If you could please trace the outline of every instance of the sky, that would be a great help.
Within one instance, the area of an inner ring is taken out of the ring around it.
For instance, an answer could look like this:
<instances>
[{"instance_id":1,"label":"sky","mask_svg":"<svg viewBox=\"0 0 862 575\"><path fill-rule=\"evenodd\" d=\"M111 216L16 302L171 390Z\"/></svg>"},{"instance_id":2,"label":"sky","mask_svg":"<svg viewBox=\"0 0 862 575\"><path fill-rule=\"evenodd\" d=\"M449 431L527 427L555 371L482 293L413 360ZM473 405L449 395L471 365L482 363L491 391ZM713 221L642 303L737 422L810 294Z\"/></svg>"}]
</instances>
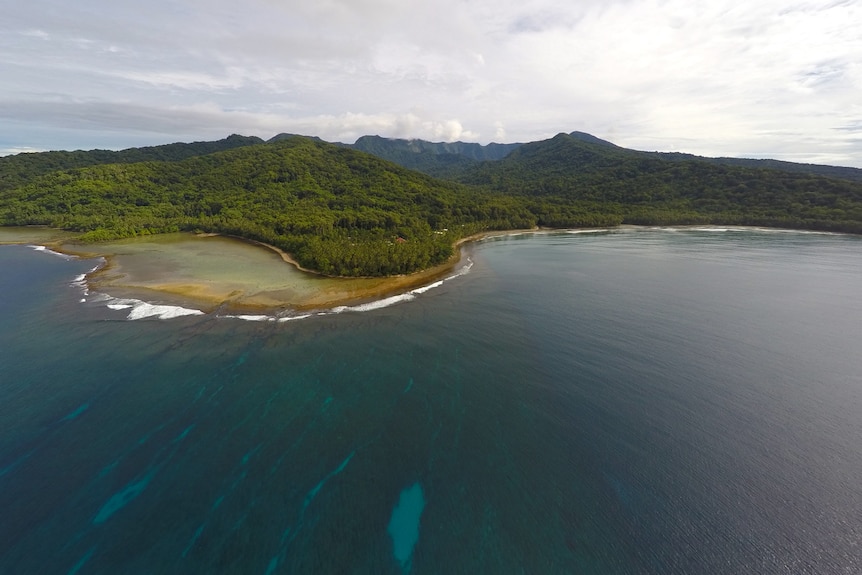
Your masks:
<instances>
[{"instance_id":1,"label":"sky","mask_svg":"<svg viewBox=\"0 0 862 575\"><path fill-rule=\"evenodd\" d=\"M284 131L349 143L366 134L437 141L529 142L577 130L635 149L685 152L708 156L752 157L862 167L862 0L434 0L243 0L151 0L144 2L93 0L0 0L0 154L58 149L122 148L177 142L221 139L232 133L269 138Z\"/></svg>"}]
</instances>

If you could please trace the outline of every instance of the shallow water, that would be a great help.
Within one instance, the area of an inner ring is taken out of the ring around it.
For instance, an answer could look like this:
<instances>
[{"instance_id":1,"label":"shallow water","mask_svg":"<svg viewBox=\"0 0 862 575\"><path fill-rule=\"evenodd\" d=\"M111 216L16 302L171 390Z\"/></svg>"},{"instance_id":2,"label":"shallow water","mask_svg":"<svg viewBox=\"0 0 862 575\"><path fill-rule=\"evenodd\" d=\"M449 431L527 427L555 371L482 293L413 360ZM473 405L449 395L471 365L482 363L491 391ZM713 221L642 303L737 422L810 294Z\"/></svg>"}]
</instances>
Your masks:
<instances>
[{"instance_id":1,"label":"shallow water","mask_svg":"<svg viewBox=\"0 0 862 575\"><path fill-rule=\"evenodd\" d=\"M407 292L422 278L329 278L299 270L296 266L284 261L278 253L262 245L229 237L175 233L83 245L68 243L62 246L63 252L83 254L94 251L109 258L109 265L88 277L89 284L96 291L114 296L210 310L223 307L273 315L305 308L329 308L343 304L355 305L370 302L391 294Z\"/></svg>"},{"instance_id":2,"label":"shallow water","mask_svg":"<svg viewBox=\"0 0 862 575\"><path fill-rule=\"evenodd\" d=\"M104 274L96 275L93 279L101 291L118 292L117 287L130 288L138 294L144 293L140 288L166 291L173 290L176 295L198 296L204 300L208 298L225 299L242 296L247 299L270 296L299 301L329 287L331 281L300 271L282 260L278 254L260 246L230 238L176 233L104 243L95 246L102 252L112 255L112 268ZM65 246L68 250L75 251L75 246ZM159 293L158 297L170 297Z\"/></svg>"},{"instance_id":3,"label":"shallow water","mask_svg":"<svg viewBox=\"0 0 862 575\"><path fill-rule=\"evenodd\" d=\"M858 573L862 522L862 254L860 238L779 232L654 230L598 234L546 234L495 239L475 246L471 272L381 310L310 317L285 323L240 321L215 315L127 321L128 310L111 310L68 284L93 264L40 254L25 246L0 247L0 374L0 573L519 573Z\"/></svg>"},{"instance_id":4,"label":"shallow water","mask_svg":"<svg viewBox=\"0 0 862 575\"><path fill-rule=\"evenodd\" d=\"M0 245L7 244L14 244L41 243L68 240L75 236L75 233L38 226L22 227L10 227L0 226Z\"/></svg>"}]
</instances>

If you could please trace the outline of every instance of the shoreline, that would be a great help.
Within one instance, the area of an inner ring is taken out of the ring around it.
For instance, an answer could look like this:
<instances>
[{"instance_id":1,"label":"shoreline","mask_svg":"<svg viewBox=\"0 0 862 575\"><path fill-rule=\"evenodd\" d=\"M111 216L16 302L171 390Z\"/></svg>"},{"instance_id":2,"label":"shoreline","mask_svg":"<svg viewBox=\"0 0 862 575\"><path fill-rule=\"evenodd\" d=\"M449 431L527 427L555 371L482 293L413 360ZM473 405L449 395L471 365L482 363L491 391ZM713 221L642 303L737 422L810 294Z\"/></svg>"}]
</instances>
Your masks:
<instances>
[{"instance_id":1,"label":"shoreline","mask_svg":"<svg viewBox=\"0 0 862 575\"><path fill-rule=\"evenodd\" d=\"M99 279L120 267L116 255L95 254L105 260L105 264L86 276L88 287L97 292L117 294L123 297L138 299L145 292L158 297L167 295L178 298L180 304L202 307L207 314L219 310L232 314L282 314L286 312L323 312L342 307L366 305L388 298L407 294L413 290L427 287L452 275L463 258L465 245L492 237L554 231L550 229L533 228L529 229L501 230L476 233L457 240L453 245L453 255L444 263L410 274L382 277L359 277L327 276L302 267L286 252L275 246L255 240L223 234L199 234L195 237L221 237L267 250L278 255L280 260L313 279L336 281L336 287L321 288L314 295L289 299L265 292L261 293L228 295L214 293L206 282L164 282L147 286L118 283L109 278L107 282ZM56 251L73 255L80 255L61 246ZM357 282L366 282L373 285L358 287L348 285ZM616 228L601 228L601 230L611 230Z\"/></svg>"},{"instance_id":2,"label":"shoreline","mask_svg":"<svg viewBox=\"0 0 862 575\"><path fill-rule=\"evenodd\" d=\"M163 281L144 285L123 281L122 263L117 260L123 256L98 254L106 263L86 276L87 286L93 291L132 299L177 299L176 303L183 306L193 305L209 313L219 310L229 314L281 314L289 312L327 311L338 307L367 304L385 298L399 295L434 283L451 275L462 259L460 247L447 262L408 275L368 278L331 277L303 268L289 254L274 246L254 240L217 234L213 237L220 237L266 250L277 255L283 263L289 265L309 281L320 281L321 286L310 295L283 296L277 291L269 291L220 293L218 287L208 280L188 281ZM80 255L61 246L56 251L70 255ZM111 278L110 272L117 274Z\"/></svg>"},{"instance_id":3,"label":"shoreline","mask_svg":"<svg viewBox=\"0 0 862 575\"><path fill-rule=\"evenodd\" d=\"M196 238L218 237L263 249L278 256L281 260L312 281L321 280L327 282L311 296L282 297L277 293L263 291L254 293L238 292L224 293L215 282L202 278L191 281L162 281L143 283L128 279L129 273L123 270L123 254L111 253L109 249L98 250L99 244L75 244L64 238L35 242L29 238L18 243L28 245L40 245L59 254L86 259L102 259L103 263L87 274L84 279L88 291L109 296L116 299L133 299L199 309L205 313L222 312L229 314L264 314L273 316L290 312L303 313L317 311L325 312L341 307L368 305L380 300L407 294L411 291L432 285L451 276L463 259L465 245L488 238L550 230L536 228L482 232L461 238L453 244L453 255L444 263L411 274L369 278L331 277L303 268L286 252L277 247L256 240L221 234L188 234ZM139 238L144 242L157 236Z\"/></svg>"},{"instance_id":4,"label":"shoreline","mask_svg":"<svg viewBox=\"0 0 862 575\"><path fill-rule=\"evenodd\" d=\"M89 259L101 258L103 263L84 276L87 291L120 300L134 300L196 309L208 314L217 312L229 315L265 315L274 317L291 313L326 312L337 308L370 305L382 300L407 295L413 290L425 288L452 276L464 256L465 246L491 238L524 234L565 232L565 229L535 227L531 228L479 232L459 239L453 243L453 255L445 262L424 270L404 275L370 278L331 277L302 267L286 252L275 246L251 239L218 233L187 234L195 238L222 238L263 249L278 256L281 262L289 265L312 282L320 280L321 286L310 295L285 294L278 290L249 292L242 290L226 291L223 284L204 278L185 280L180 278L151 282L129 280L130 273L123 270L123 254L111 253L109 249L98 250L99 244L75 244L67 238L35 242L26 239L21 243L42 245L51 250L64 255ZM619 226L606 228L584 228L577 231L590 232L611 231L642 226ZM160 235L128 239L139 240L143 243Z\"/></svg>"},{"instance_id":5,"label":"shoreline","mask_svg":"<svg viewBox=\"0 0 862 575\"><path fill-rule=\"evenodd\" d=\"M748 226L648 226L622 225L602 228L537 228L485 231L463 237L453 243L453 255L444 263L410 274L376 278L329 277L303 268L286 252L277 247L256 240L221 234L187 234L191 238L218 237L263 249L278 256L280 261L289 265L299 274L303 275L304 290L278 289L250 291L246 289L230 289L228 282L198 277L184 279L181 274L156 281L135 281L123 268L122 259L125 254L111 253L107 250L94 250L99 244L69 244L69 238L34 241L30 238L5 243L40 245L61 254L88 259L102 258L103 262L84 277L87 290L115 298L163 302L180 307L193 307L206 313L223 312L227 314L263 314L275 317L293 312L302 313L318 311L325 312L342 307L370 305L384 299L408 296L414 290L425 288L450 277L464 256L465 246L491 238L540 233L595 233L658 228L692 229L705 228L762 229ZM157 235L141 239L143 243Z\"/></svg>"}]
</instances>

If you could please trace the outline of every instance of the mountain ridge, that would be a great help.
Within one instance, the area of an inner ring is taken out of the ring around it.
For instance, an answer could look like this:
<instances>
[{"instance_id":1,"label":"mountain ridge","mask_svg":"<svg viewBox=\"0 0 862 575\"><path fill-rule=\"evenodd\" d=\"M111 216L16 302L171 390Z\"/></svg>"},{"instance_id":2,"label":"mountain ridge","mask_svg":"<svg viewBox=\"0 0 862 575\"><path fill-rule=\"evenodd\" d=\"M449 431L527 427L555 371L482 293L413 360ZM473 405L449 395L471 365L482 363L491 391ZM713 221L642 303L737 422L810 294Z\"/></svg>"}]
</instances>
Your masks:
<instances>
[{"instance_id":1,"label":"mountain ridge","mask_svg":"<svg viewBox=\"0 0 862 575\"><path fill-rule=\"evenodd\" d=\"M452 177L454 168L459 169L473 161L498 161L522 146L547 141L541 140L525 143L500 144L496 143L485 144L457 142L431 142L419 139L386 138L379 136L362 136L353 144L343 145L365 151L412 169L416 169L437 177ZM792 172L813 174L862 182L862 169L858 168L825 164L801 163L772 159L698 156L689 153L648 151L625 148L585 132L575 131L569 133L561 132L556 136L565 135L582 142L595 144L625 152L672 161L700 161L751 168L764 168ZM368 145L368 141L373 141L375 145Z\"/></svg>"},{"instance_id":2,"label":"mountain ridge","mask_svg":"<svg viewBox=\"0 0 862 575\"><path fill-rule=\"evenodd\" d=\"M117 151L99 149L66 151L26 152L0 157L0 188L3 188L3 166L11 158L44 158L45 169L70 169L105 163L149 161L174 161L236 147L274 142L295 137L301 137L359 150L436 177L452 178L454 172L473 162L498 161L522 146L548 140L520 143L435 142L422 139L390 138L377 135L360 136L353 144L326 141L318 137L291 133L280 133L267 140L254 136L231 135L223 139L214 141L179 142L154 146L132 147ZM717 157L703 156L682 152L666 152L637 150L625 148L585 132L559 132L583 142L596 144L628 152L670 161L700 161L753 168L762 168L801 173L808 173L862 182L862 169L848 166L794 162L767 158ZM88 159L75 161L74 156L87 155Z\"/></svg>"}]
</instances>

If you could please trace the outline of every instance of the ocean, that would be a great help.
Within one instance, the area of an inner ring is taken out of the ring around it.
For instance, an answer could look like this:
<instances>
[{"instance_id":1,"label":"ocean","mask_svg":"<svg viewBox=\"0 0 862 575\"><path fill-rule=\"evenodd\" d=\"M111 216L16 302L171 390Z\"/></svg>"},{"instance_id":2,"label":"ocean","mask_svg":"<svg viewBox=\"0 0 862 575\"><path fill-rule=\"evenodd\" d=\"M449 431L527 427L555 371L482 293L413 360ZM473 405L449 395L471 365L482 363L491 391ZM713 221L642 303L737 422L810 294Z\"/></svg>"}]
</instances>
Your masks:
<instances>
[{"instance_id":1,"label":"ocean","mask_svg":"<svg viewBox=\"0 0 862 575\"><path fill-rule=\"evenodd\" d=\"M0 247L0 574L228 573L535 574L859 574L862 562L862 237L735 228L687 228L514 235L488 239L467 247L468 266L446 282L380 303L284 321L194 313L89 294L79 278L97 264L23 246Z\"/></svg>"}]
</instances>

